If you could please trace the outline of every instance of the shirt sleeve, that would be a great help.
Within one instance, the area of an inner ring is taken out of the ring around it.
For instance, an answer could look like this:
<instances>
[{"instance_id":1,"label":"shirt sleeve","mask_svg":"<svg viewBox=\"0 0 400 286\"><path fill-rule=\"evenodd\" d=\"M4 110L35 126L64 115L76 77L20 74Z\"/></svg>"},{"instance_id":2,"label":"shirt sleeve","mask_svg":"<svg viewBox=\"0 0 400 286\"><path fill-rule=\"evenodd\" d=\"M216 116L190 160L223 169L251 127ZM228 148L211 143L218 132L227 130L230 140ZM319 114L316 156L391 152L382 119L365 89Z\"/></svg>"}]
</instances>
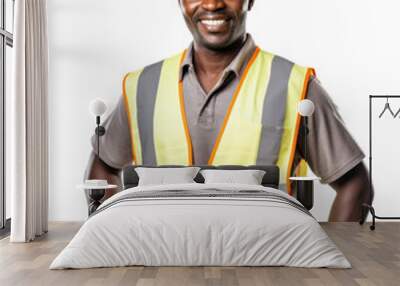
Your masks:
<instances>
[{"instance_id":1,"label":"shirt sleeve","mask_svg":"<svg viewBox=\"0 0 400 286\"><path fill-rule=\"evenodd\" d=\"M302 131L299 134L297 152L299 156L305 159L315 175L320 177L322 183L332 183L341 177L361 162L365 157L363 152L350 133L347 129L338 111L338 108L316 78L311 78L308 87L308 91L307 98L314 102L315 108L314 114L308 118L308 125L309 131L305 145L303 140L304 136Z\"/></svg>"},{"instance_id":2,"label":"shirt sleeve","mask_svg":"<svg viewBox=\"0 0 400 286\"><path fill-rule=\"evenodd\" d=\"M121 96L116 107L115 108L102 124L105 127L106 131L104 135L100 137L100 159L108 165L116 169L121 169L130 164L132 164L132 160L131 139L128 118L125 109L123 97ZM93 134L91 140L93 152L97 154L97 136Z\"/></svg>"}]
</instances>

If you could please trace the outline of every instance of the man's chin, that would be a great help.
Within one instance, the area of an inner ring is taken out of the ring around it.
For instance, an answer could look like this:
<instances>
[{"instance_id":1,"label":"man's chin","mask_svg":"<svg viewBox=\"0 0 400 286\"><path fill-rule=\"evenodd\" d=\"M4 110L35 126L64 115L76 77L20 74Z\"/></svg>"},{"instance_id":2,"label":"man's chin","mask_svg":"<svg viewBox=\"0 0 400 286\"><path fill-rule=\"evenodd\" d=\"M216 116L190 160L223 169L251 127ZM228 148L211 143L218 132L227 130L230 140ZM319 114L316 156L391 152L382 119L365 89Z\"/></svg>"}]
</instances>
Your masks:
<instances>
[{"instance_id":1,"label":"man's chin","mask_svg":"<svg viewBox=\"0 0 400 286\"><path fill-rule=\"evenodd\" d=\"M228 48L231 46L233 41L232 41L228 38L223 37L219 38L213 37L214 38L209 39L211 38L202 39L201 43L200 44L204 47L210 50L220 51Z\"/></svg>"}]
</instances>

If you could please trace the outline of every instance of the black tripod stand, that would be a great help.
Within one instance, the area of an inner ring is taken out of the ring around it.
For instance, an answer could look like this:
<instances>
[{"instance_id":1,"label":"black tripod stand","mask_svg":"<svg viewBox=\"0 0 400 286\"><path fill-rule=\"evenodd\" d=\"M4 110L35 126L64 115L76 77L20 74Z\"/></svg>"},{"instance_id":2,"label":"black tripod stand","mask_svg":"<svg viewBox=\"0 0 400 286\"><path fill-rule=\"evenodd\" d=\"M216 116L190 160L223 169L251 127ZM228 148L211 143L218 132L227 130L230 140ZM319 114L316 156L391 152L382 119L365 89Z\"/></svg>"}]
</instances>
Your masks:
<instances>
[{"instance_id":1,"label":"black tripod stand","mask_svg":"<svg viewBox=\"0 0 400 286\"><path fill-rule=\"evenodd\" d=\"M400 98L400 95L396 96L373 95L370 95L369 98L369 174L370 190L372 190L372 102L374 98L387 98L385 99L394 98ZM363 205L363 212L362 212L364 215L364 210L365 210L371 213L372 219L372 224L370 227L371 231L375 230L375 225L376 219L385 220L400 220L400 217L384 217L376 215L374 207L372 205L364 204ZM362 214L362 218L359 224L363 225L364 224L363 215ZM396 118L399 113L398 111L396 114L392 113L392 115ZM382 117L383 113L380 115L380 119ZM387 101L387 106L388 106L389 103ZM387 107L386 106L385 106L385 111Z\"/></svg>"},{"instance_id":2,"label":"black tripod stand","mask_svg":"<svg viewBox=\"0 0 400 286\"><path fill-rule=\"evenodd\" d=\"M372 217L372 224L370 227L371 230L375 230L375 221L376 219L385 220L400 220L400 217L382 217L375 214L375 209L371 206L367 204L363 204L363 209L366 209L371 213ZM361 225L365 222L361 221L360 222Z\"/></svg>"}]
</instances>

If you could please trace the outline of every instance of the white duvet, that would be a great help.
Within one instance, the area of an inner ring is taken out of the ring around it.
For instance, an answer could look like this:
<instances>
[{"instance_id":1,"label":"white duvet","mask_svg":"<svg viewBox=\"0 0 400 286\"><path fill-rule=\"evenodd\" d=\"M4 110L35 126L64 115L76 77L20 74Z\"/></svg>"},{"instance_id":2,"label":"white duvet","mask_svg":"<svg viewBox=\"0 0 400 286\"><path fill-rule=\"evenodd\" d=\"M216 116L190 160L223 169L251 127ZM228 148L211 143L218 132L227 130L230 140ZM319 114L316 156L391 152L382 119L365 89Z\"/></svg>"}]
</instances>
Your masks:
<instances>
[{"instance_id":1,"label":"white duvet","mask_svg":"<svg viewBox=\"0 0 400 286\"><path fill-rule=\"evenodd\" d=\"M156 266L277 266L351 268L350 264L313 217L293 206L276 200L265 200L261 198L243 197L196 197L146 198L130 200L120 200L138 192L178 190L196 191L206 193L210 190L214 191L250 191L255 190L267 192L299 204L296 200L278 190L259 186L222 184L182 184L174 185L138 187L126 190L105 201L100 207L98 213L88 219L68 245L51 264L50 269L106 267L112 267L133 265Z\"/></svg>"}]
</instances>

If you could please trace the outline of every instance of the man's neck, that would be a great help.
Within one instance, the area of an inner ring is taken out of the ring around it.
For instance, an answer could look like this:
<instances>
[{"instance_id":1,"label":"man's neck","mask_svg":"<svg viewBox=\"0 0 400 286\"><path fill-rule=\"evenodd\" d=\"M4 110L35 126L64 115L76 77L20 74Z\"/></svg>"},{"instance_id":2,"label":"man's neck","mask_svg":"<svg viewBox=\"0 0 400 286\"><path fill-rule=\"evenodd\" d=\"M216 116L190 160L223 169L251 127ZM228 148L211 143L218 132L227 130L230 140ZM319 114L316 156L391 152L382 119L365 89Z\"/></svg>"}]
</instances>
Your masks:
<instances>
[{"instance_id":1,"label":"man's neck","mask_svg":"<svg viewBox=\"0 0 400 286\"><path fill-rule=\"evenodd\" d=\"M246 40L246 35L239 40L228 48L221 50L211 50L204 47L200 45L194 44L193 60L196 73L202 85L205 89L207 91L214 85L224 70L234 59L240 51L244 44Z\"/></svg>"}]
</instances>

